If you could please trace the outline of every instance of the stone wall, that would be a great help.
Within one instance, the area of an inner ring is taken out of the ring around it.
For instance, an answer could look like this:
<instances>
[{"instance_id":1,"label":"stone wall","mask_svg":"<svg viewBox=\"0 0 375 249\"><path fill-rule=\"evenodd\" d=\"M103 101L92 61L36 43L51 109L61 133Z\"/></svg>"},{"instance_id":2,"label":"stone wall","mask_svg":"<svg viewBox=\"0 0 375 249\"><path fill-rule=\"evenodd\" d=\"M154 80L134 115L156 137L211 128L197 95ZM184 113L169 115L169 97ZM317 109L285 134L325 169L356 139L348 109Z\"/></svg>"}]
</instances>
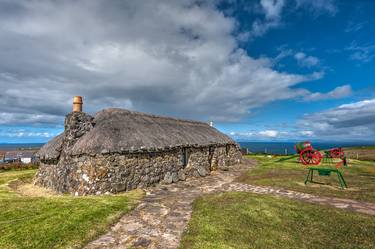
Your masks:
<instances>
[{"instance_id":1,"label":"stone wall","mask_svg":"<svg viewBox=\"0 0 375 249\"><path fill-rule=\"evenodd\" d=\"M185 148L178 148L166 151L157 152L118 154L102 154L93 156L83 155L77 157L71 156L66 156L56 164L41 161L40 167L34 183L63 193L69 192L77 195L113 193L149 186L160 182L171 183L186 179L188 177L203 177L210 174L211 170L221 169L225 169L229 166L240 162L241 156L237 145L228 145L224 146L197 147Z\"/></svg>"}]
</instances>

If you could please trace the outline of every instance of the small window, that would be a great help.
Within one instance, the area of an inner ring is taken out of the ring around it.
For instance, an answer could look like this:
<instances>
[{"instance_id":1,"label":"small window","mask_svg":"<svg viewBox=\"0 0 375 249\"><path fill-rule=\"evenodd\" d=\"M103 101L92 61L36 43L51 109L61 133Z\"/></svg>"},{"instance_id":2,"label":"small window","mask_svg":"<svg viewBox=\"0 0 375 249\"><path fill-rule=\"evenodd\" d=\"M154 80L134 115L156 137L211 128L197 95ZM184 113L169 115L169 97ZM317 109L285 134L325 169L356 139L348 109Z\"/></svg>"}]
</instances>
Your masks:
<instances>
[{"instance_id":1,"label":"small window","mask_svg":"<svg viewBox=\"0 0 375 249\"><path fill-rule=\"evenodd\" d=\"M181 159L183 167L186 167L188 163L189 158L189 154L187 149L185 148L183 148L182 151Z\"/></svg>"},{"instance_id":2,"label":"small window","mask_svg":"<svg viewBox=\"0 0 375 249\"><path fill-rule=\"evenodd\" d=\"M214 153L214 147L213 146L209 146L209 153L210 155Z\"/></svg>"},{"instance_id":3,"label":"small window","mask_svg":"<svg viewBox=\"0 0 375 249\"><path fill-rule=\"evenodd\" d=\"M214 147L213 146L209 146L209 150L208 159L210 165L212 165L212 162L214 154Z\"/></svg>"}]
</instances>

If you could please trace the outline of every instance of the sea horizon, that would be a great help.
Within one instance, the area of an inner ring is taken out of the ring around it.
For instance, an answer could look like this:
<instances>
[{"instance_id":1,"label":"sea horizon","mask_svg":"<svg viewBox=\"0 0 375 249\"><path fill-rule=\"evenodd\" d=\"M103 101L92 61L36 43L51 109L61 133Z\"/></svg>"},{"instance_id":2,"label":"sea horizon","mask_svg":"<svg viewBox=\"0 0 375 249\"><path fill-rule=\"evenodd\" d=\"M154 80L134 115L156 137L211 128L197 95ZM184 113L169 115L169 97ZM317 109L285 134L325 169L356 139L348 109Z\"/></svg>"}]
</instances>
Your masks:
<instances>
[{"instance_id":1,"label":"sea horizon","mask_svg":"<svg viewBox=\"0 0 375 249\"><path fill-rule=\"evenodd\" d=\"M279 154L295 154L294 146L297 142L287 141L236 141L240 146L242 148L248 148L249 152L254 153ZM349 142L335 141L331 142L321 141L311 141L313 147L320 150L325 149L340 147L366 146L375 146L375 142L363 141L364 142L355 141ZM25 149L29 149L38 148L42 147L45 143L0 143L0 149L6 150Z\"/></svg>"},{"instance_id":2,"label":"sea horizon","mask_svg":"<svg viewBox=\"0 0 375 249\"><path fill-rule=\"evenodd\" d=\"M295 142L260 142L238 142L242 148L248 148L249 152L254 153L279 154L287 154L287 155L296 153L294 148ZM322 150L326 149L342 147L342 148L349 147L371 146L375 146L375 142L371 143L372 142L322 142L324 141L317 142L311 141L312 145L315 149Z\"/></svg>"}]
</instances>

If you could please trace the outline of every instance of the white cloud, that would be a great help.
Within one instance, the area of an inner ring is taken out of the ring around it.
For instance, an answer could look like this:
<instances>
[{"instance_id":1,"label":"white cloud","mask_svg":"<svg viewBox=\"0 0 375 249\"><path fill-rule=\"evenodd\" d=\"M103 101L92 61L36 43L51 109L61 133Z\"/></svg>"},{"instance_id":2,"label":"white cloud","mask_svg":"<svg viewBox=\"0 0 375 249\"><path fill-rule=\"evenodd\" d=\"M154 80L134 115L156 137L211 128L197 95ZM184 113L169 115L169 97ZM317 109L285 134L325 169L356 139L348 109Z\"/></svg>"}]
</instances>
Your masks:
<instances>
[{"instance_id":1,"label":"white cloud","mask_svg":"<svg viewBox=\"0 0 375 249\"><path fill-rule=\"evenodd\" d=\"M55 124L60 122L62 124L63 120L61 116L45 114L39 114L17 113L10 113L2 112L4 113L0 113L0 125L9 124L15 125L30 124Z\"/></svg>"},{"instance_id":2,"label":"white cloud","mask_svg":"<svg viewBox=\"0 0 375 249\"><path fill-rule=\"evenodd\" d=\"M232 136L245 137L251 137L257 134L254 132L235 132L233 131L228 134Z\"/></svg>"},{"instance_id":3,"label":"white cloud","mask_svg":"<svg viewBox=\"0 0 375 249\"><path fill-rule=\"evenodd\" d=\"M362 30L367 23L367 21L363 22L358 22L348 21L348 23L344 31L348 33L354 32L352 33L354 33L358 31Z\"/></svg>"},{"instance_id":4,"label":"white cloud","mask_svg":"<svg viewBox=\"0 0 375 249\"><path fill-rule=\"evenodd\" d=\"M283 8L285 4L284 0L261 0L260 3L265 13L266 20L267 19L280 19L280 18L282 11Z\"/></svg>"},{"instance_id":5,"label":"white cloud","mask_svg":"<svg viewBox=\"0 0 375 249\"><path fill-rule=\"evenodd\" d=\"M301 8L302 7L307 9L314 13L315 15L319 15L323 13L328 13L332 15L334 15L337 13L338 9L335 3L335 0L295 0L296 2L297 8Z\"/></svg>"},{"instance_id":6,"label":"white cloud","mask_svg":"<svg viewBox=\"0 0 375 249\"><path fill-rule=\"evenodd\" d=\"M256 37L264 35L269 29L277 27L281 25L281 17L283 8L285 4L285 0L261 0L260 3L261 8L264 14L264 19L259 19L261 18L256 19L252 24L252 29L249 33L248 37Z\"/></svg>"},{"instance_id":7,"label":"white cloud","mask_svg":"<svg viewBox=\"0 0 375 249\"><path fill-rule=\"evenodd\" d=\"M264 18L257 18L252 24L252 28L250 32L241 33L239 37L241 41L245 40L258 37L263 35L271 29L279 27L283 25L282 17L284 8L286 4L286 0L260 0L259 8L264 15ZM295 4L296 10L303 8L311 12L316 16L327 13L331 15L335 15L338 10L334 0L295 0ZM311 63L314 63L315 56L307 59L312 60Z\"/></svg>"},{"instance_id":8,"label":"white cloud","mask_svg":"<svg viewBox=\"0 0 375 249\"><path fill-rule=\"evenodd\" d=\"M109 4L105 1L95 1L48 1L34 2L10 1L0 9L0 46L10 48L0 51L0 111L2 119L1 124L29 123L60 124L63 116L71 110L71 99L75 94L84 96L84 110L92 113L106 107L120 107L166 115L205 120L222 120L231 121L240 119L252 109L273 101L301 97L307 91L297 87L299 83L323 77L318 71L308 75L299 75L275 70L270 58L255 59L242 50L233 34L236 26L234 19L225 16L211 1L197 3L193 0L173 1L120 1ZM262 1L265 20L279 20L284 1Z\"/></svg>"},{"instance_id":9,"label":"white cloud","mask_svg":"<svg viewBox=\"0 0 375 249\"><path fill-rule=\"evenodd\" d=\"M375 99L370 99L353 103L341 105L336 108L312 114L307 114L303 119L299 121L299 126L308 128L313 131L316 137L320 139L330 139L351 140L372 140L375 135Z\"/></svg>"},{"instance_id":10,"label":"white cloud","mask_svg":"<svg viewBox=\"0 0 375 249\"><path fill-rule=\"evenodd\" d=\"M272 139L286 138L291 134L287 131L271 130L262 130L260 131L251 131L239 132L235 132L233 131L228 134L232 136L233 137L243 139L252 139L256 140L261 139L267 139L271 138Z\"/></svg>"},{"instance_id":11,"label":"white cloud","mask_svg":"<svg viewBox=\"0 0 375 249\"><path fill-rule=\"evenodd\" d=\"M295 54L294 57L297 61L299 65L306 67L310 67L318 65L320 61L319 60L317 57L312 56L308 56L304 53L303 52L299 52Z\"/></svg>"},{"instance_id":12,"label":"white cloud","mask_svg":"<svg viewBox=\"0 0 375 249\"><path fill-rule=\"evenodd\" d=\"M313 67L320 66L320 62L319 58L309 55L303 52L297 52L292 49L284 47L280 47L282 48L279 48L279 53L274 59L275 62L278 62L283 59L289 57L293 57L297 62L299 66L304 67L310 68Z\"/></svg>"},{"instance_id":13,"label":"white cloud","mask_svg":"<svg viewBox=\"0 0 375 249\"><path fill-rule=\"evenodd\" d=\"M314 132L309 130L303 130L299 132L300 135L310 137L314 135Z\"/></svg>"},{"instance_id":14,"label":"white cloud","mask_svg":"<svg viewBox=\"0 0 375 249\"><path fill-rule=\"evenodd\" d=\"M23 130L13 130L9 131L0 131L0 137L17 138L51 138L57 135L56 133L48 132L47 131L41 132L35 132Z\"/></svg>"},{"instance_id":15,"label":"white cloud","mask_svg":"<svg viewBox=\"0 0 375 249\"><path fill-rule=\"evenodd\" d=\"M371 62L375 57L375 44L358 45L355 41L351 45L345 48L346 50L351 51L350 58L350 59L364 63Z\"/></svg>"},{"instance_id":16,"label":"white cloud","mask_svg":"<svg viewBox=\"0 0 375 249\"><path fill-rule=\"evenodd\" d=\"M277 137L279 135L279 131L275 130L263 130L265 131L260 131L258 134L261 136L273 138Z\"/></svg>"},{"instance_id":17,"label":"white cloud","mask_svg":"<svg viewBox=\"0 0 375 249\"><path fill-rule=\"evenodd\" d=\"M258 131L236 132L231 132L230 135L237 139L251 141L272 139L273 140L283 141L293 139L297 140L310 139L330 141L366 141L373 142L375 135L375 99L370 99L341 105L338 107L314 113L308 113L292 127L292 126L286 129L270 129Z\"/></svg>"},{"instance_id":18,"label":"white cloud","mask_svg":"<svg viewBox=\"0 0 375 249\"><path fill-rule=\"evenodd\" d=\"M342 86L336 87L336 88L329 92L325 93L320 93L318 92L314 93L310 93L303 99L306 101L314 101L328 99L337 99L347 97L351 95L352 93L352 89L350 85L344 85Z\"/></svg>"}]
</instances>

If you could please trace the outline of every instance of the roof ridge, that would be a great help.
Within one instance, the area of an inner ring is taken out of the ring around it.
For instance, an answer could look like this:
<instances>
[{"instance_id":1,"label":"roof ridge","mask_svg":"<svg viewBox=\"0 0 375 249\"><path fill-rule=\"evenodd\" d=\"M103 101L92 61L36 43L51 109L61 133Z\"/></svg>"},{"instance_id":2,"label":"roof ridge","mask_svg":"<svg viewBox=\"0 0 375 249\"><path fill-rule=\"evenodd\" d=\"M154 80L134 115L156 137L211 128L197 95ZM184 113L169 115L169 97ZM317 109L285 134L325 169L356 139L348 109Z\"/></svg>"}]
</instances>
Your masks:
<instances>
[{"instance_id":1,"label":"roof ridge","mask_svg":"<svg viewBox=\"0 0 375 249\"><path fill-rule=\"evenodd\" d=\"M158 118L163 119L176 121L189 123L198 124L209 126L209 123L203 122L204 121L199 121L187 119L182 119L168 116L158 115L147 113L135 111L130 110L122 108L106 108L96 113L95 116L96 117L99 113L112 110L124 111L127 112L132 115L145 116L154 118Z\"/></svg>"},{"instance_id":2,"label":"roof ridge","mask_svg":"<svg viewBox=\"0 0 375 249\"><path fill-rule=\"evenodd\" d=\"M212 127L207 123L197 121L187 120L144 113L118 108L108 108L96 113L94 120L95 126L91 129L81 136L77 140L67 153L74 155L84 154L89 155L104 154L108 152L115 153L122 153L126 151L130 153L136 153L140 151L157 151L168 150L172 148L191 147L204 147L216 145L235 144L237 143L227 135ZM61 148L65 138L65 131L52 140L40 150L39 155L48 159L56 159L60 156Z\"/></svg>"}]
</instances>

